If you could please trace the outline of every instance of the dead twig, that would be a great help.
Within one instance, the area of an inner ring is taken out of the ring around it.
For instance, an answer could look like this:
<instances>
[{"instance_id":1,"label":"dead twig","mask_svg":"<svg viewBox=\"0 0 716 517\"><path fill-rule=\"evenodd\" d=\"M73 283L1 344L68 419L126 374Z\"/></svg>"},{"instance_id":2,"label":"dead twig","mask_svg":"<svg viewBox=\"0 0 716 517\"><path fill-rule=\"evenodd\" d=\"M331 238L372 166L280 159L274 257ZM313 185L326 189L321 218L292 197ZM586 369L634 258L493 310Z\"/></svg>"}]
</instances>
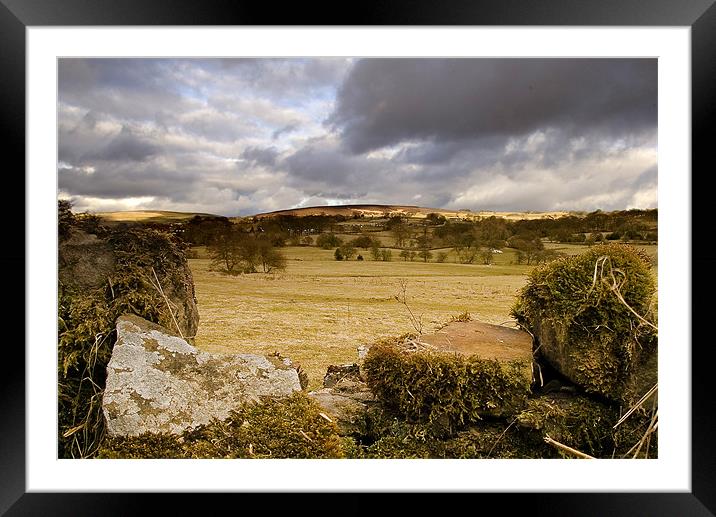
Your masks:
<instances>
[{"instance_id":1,"label":"dead twig","mask_svg":"<svg viewBox=\"0 0 716 517\"><path fill-rule=\"evenodd\" d=\"M645 318L632 308L626 301L621 293L620 289L626 280L626 274L621 270L613 267L609 256L600 256L595 263L592 286L589 290L588 295L592 292L599 278L603 284L607 286L617 299L623 305L641 322L652 328L658 333L658 326ZM647 455L651 440L651 436L658 428L658 412L655 398L652 410L652 417L645 433L641 438L623 457L628 457L634 451L632 458L637 458L643 446L646 444L646 450L645 455ZM658 382L646 392L617 422L613 427L614 430L646 402L658 389ZM615 272L621 275L622 281L618 281ZM608 278L605 277L605 266L608 267ZM599 269L599 275L596 273Z\"/></svg>"},{"instance_id":2,"label":"dead twig","mask_svg":"<svg viewBox=\"0 0 716 517\"><path fill-rule=\"evenodd\" d=\"M658 327L653 323L645 318L633 309L626 301L620 291L620 288L626 279L623 271L612 267L610 256L601 256L596 260L592 285L587 294L588 296L596 286L597 278L597 270L601 264L599 276L601 280L613 293L622 304L635 316L642 322L651 327L658 332ZM624 277L621 283L616 280L615 271L622 274ZM604 275L604 268L608 264L608 272L611 283Z\"/></svg>"},{"instance_id":3,"label":"dead twig","mask_svg":"<svg viewBox=\"0 0 716 517\"><path fill-rule=\"evenodd\" d=\"M500 435L497 439L493 444L487 455L488 459L489 458L497 445L507 432L517 420L515 417Z\"/></svg>"},{"instance_id":4,"label":"dead twig","mask_svg":"<svg viewBox=\"0 0 716 517\"><path fill-rule=\"evenodd\" d=\"M422 314L417 318L408 304L406 294L407 289L407 285L405 281L401 279L399 282L400 284L401 290L399 294L394 296L394 299L405 306L409 314L409 318L412 325L418 334L422 336L423 331Z\"/></svg>"},{"instance_id":5,"label":"dead twig","mask_svg":"<svg viewBox=\"0 0 716 517\"><path fill-rule=\"evenodd\" d=\"M542 387L544 386L544 381L542 373L541 367L538 362L534 361L532 362L533 368L533 380L536 380L536 376L534 374L534 366L538 367L537 368L537 371L539 375L539 379L540 383L539 386Z\"/></svg>"},{"instance_id":6,"label":"dead twig","mask_svg":"<svg viewBox=\"0 0 716 517\"><path fill-rule=\"evenodd\" d=\"M647 441L650 442L650 438L652 434L658 430L658 411L655 411L652 416L650 423L641 439L626 453L621 457L625 458L629 456L633 451L635 451L631 459L636 459L642 447ZM648 454L648 447L647 452Z\"/></svg>"},{"instance_id":7,"label":"dead twig","mask_svg":"<svg viewBox=\"0 0 716 517\"><path fill-rule=\"evenodd\" d=\"M623 415L613 427L614 430L620 425L635 411L658 390L658 382L644 395Z\"/></svg>"},{"instance_id":8,"label":"dead twig","mask_svg":"<svg viewBox=\"0 0 716 517\"><path fill-rule=\"evenodd\" d=\"M171 305L163 289L156 273L152 266L151 270L154 276L156 283L150 279L150 283L157 289L164 299L167 306L168 310L180 336L183 340L185 338L180 328L172 310Z\"/></svg>"},{"instance_id":9,"label":"dead twig","mask_svg":"<svg viewBox=\"0 0 716 517\"><path fill-rule=\"evenodd\" d=\"M597 459L593 457L557 441L552 439L549 435L545 435L544 440L547 443L561 450L569 453L579 458L586 459Z\"/></svg>"}]
</instances>

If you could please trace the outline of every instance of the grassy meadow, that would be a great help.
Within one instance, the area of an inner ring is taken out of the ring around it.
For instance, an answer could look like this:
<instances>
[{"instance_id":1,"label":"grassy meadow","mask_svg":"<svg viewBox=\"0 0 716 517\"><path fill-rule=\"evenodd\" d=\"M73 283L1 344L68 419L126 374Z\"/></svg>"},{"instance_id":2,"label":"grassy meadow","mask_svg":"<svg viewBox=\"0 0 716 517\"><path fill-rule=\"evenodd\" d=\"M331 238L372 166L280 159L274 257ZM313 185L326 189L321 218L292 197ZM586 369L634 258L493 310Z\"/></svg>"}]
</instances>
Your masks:
<instances>
[{"instance_id":1,"label":"grassy meadow","mask_svg":"<svg viewBox=\"0 0 716 517\"><path fill-rule=\"evenodd\" d=\"M335 261L332 250L323 250L316 247L283 247L287 260L287 269L282 273L229 276L212 270L204 249L199 249L199 258L188 261L193 273L200 317L199 329L195 342L199 349L219 353L270 353L277 351L299 363L308 374L311 388L320 386L328 365L355 362L357 358L357 347L379 339L415 331L407 308L395 299L404 284L407 304L417 317L422 317L423 332L431 332L466 310L481 321L502 323L510 320L509 311L518 289L524 285L530 267L510 264L515 256L508 250L496 256L494 265L456 264L451 254L445 263L415 261L406 262L397 257L398 250L393 250L393 261L377 262L370 259L370 251L359 250L366 260Z\"/></svg>"},{"instance_id":2,"label":"grassy meadow","mask_svg":"<svg viewBox=\"0 0 716 517\"><path fill-rule=\"evenodd\" d=\"M214 270L204 248L196 248L199 258L189 260L194 279L201 321L195 343L199 349L216 353L271 353L277 351L300 364L309 376L311 390L320 387L327 365L349 363L357 360L357 347L374 343L378 339L416 331L407 307L394 298L401 295L404 284L406 303L417 318L421 319L423 333L431 332L465 311L481 321L498 324L512 321L509 314L517 292L525 283L532 266L516 265L514 250L507 249L501 254L495 254L493 265L456 263L454 254L448 250L433 250L433 261L404 261L398 256L399 250L393 249L393 261L372 261L369 250L357 250L366 260L335 261L332 250L325 250L312 246L282 248L287 258L287 270L274 274L254 274L229 276ZM576 254L588 249L583 244L546 244L568 254ZM449 252L445 263L434 262L439 251ZM641 246L651 257L656 258L656 246Z\"/></svg>"}]
</instances>

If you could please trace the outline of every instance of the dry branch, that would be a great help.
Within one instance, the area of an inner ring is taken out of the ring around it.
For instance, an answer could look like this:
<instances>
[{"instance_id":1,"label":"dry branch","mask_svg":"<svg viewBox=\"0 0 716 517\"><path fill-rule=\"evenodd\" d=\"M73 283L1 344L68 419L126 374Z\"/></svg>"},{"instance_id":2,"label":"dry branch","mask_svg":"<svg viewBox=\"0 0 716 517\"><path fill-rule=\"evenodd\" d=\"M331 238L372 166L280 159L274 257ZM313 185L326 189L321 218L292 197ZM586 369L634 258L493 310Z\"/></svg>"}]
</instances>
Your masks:
<instances>
[{"instance_id":1,"label":"dry branch","mask_svg":"<svg viewBox=\"0 0 716 517\"><path fill-rule=\"evenodd\" d=\"M631 407L619 420L613 427L615 429L620 425L635 411L658 390L658 382L644 395L642 396L640 400Z\"/></svg>"},{"instance_id":2,"label":"dry branch","mask_svg":"<svg viewBox=\"0 0 716 517\"><path fill-rule=\"evenodd\" d=\"M563 444L557 441L547 435L543 438L545 442L559 449L569 453L577 457L584 459L597 459L592 456L586 454L573 448Z\"/></svg>"},{"instance_id":3,"label":"dry branch","mask_svg":"<svg viewBox=\"0 0 716 517\"><path fill-rule=\"evenodd\" d=\"M155 271L152 266L151 270L154 276L156 283L150 279L150 283L157 289L164 299L172 319L182 339L185 338L180 328L172 310L171 305L167 297L162 288L161 284Z\"/></svg>"}]
</instances>

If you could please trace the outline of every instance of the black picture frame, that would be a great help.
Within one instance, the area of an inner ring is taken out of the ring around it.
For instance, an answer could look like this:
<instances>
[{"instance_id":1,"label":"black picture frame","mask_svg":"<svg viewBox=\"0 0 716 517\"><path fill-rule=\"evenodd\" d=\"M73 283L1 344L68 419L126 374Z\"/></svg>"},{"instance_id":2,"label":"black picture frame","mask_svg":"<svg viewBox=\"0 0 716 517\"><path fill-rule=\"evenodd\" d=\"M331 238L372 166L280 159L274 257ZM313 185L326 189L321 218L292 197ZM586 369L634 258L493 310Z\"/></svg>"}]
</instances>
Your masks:
<instances>
[{"instance_id":1,"label":"black picture frame","mask_svg":"<svg viewBox=\"0 0 716 517\"><path fill-rule=\"evenodd\" d=\"M179 25L450 25L691 26L692 118L692 236L707 235L710 230L708 223L707 172L716 170L710 134L716 123L716 0L577 0L409 1L397 2L365 1L350 5L339 2L328 4L287 3L278 7L267 3L223 0L0 0L0 124L3 134L3 153L19 171L25 168L25 29L29 26L140 25L156 26ZM709 342L692 339L692 491L688 493L621 493L479 494L481 508L486 511L492 503L514 509L516 504L529 506L529 515L673 515L704 516L716 513L716 450L712 436L716 406L709 381L713 376ZM11 515L126 515L148 508L147 494L125 494L25 493L25 356L16 339L6 341L6 361L12 361L2 374L0 430L0 513ZM5 267L31 275L25 265L25 226L16 225L6 231L4 241L13 243L0 259ZM716 252L691 247L692 276L699 274L698 294L711 293ZM163 510L185 514L193 511L184 493L161 497ZM709 320L707 298L698 303L696 289L692 294L692 321L706 325ZM352 494L337 512L370 511L372 505L363 503L368 494ZM295 494L281 505L295 509L307 505L303 494ZM418 493L403 505L404 512L426 504ZM21 204L25 197L24 181L17 181L12 198ZM258 501L256 495L240 494L243 509ZM11 313L5 317L18 322L21 315ZM24 303L15 303L15 312L24 311ZM25 213L24 207L13 207L16 213ZM673 346L690 347L691 343L678 343ZM272 506L280 503L272 497Z\"/></svg>"}]
</instances>

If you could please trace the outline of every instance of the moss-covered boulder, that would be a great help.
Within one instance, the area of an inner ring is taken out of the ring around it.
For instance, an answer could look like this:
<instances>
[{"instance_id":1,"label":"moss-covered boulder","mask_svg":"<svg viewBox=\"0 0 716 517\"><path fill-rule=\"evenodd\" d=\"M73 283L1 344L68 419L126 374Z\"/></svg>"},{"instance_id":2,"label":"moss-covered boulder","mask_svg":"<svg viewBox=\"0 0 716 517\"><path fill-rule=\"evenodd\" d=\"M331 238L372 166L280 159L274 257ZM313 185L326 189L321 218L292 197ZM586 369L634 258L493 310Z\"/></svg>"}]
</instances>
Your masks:
<instances>
[{"instance_id":1,"label":"moss-covered boulder","mask_svg":"<svg viewBox=\"0 0 716 517\"><path fill-rule=\"evenodd\" d=\"M149 310L158 322L181 333L184 338L192 340L197 331L199 319L192 274L182 248L166 234L154 230L137 229L109 231L101 237L73 228L69 238L60 242L58 253L58 272L61 289L69 296L86 296L96 293L110 297L107 303L126 304L128 311L146 316Z\"/></svg>"},{"instance_id":2,"label":"moss-covered boulder","mask_svg":"<svg viewBox=\"0 0 716 517\"><path fill-rule=\"evenodd\" d=\"M518 360L502 361L446 352L412 342L384 342L373 345L368 352L363 365L364 375L371 390L385 407L392 409L409 422L425 422L449 435L461 428L487 417L503 417L516 414L524 405L530 388L530 382L524 373L531 363Z\"/></svg>"},{"instance_id":3,"label":"moss-covered boulder","mask_svg":"<svg viewBox=\"0 0 716 517\"><path fill-rule=\"evenodd\" d=\"M655 380L657 337L654 323L656 316L656 291L655 280L647 257L632 246L618 244L597 245L581 255L563 258L534 269L513 310L513 314L521 325L535 336L535 345L540 355L565 377L589 393L598 394L614 401L630 402L642 395L645 376Z\"/></svg>"},{"instance_id":4,"label":"moss-covered boulder","mask_svg":"<svg viewBox=\"0 0 716 517\"><path fill-rule=\"evenodd\" d=\"M92 457L96 452L105 429L101 402L106 376L106 370L115 340L115 321L122 314L131 313L182 333L188 341L196 332L198 319L193 282L182 243L168 234L153 230L137 228L104 229L99 236L70 227L59 245L58 314L58 442L60 458L77 458Z\"/></svg>"}]
</instances>

